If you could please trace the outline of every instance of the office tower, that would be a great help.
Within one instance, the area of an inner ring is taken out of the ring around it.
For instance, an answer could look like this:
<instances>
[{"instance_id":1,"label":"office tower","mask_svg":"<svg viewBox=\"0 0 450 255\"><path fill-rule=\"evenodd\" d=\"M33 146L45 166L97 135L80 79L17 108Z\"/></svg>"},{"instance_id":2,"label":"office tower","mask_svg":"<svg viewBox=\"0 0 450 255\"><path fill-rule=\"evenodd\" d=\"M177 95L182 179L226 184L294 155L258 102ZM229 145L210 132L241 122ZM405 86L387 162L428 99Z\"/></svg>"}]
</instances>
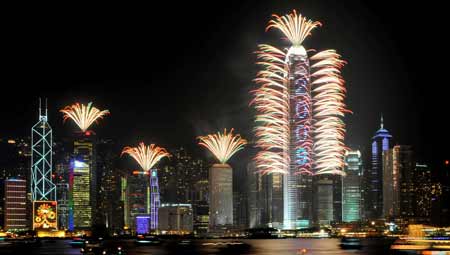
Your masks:
<instances>
[{"instance_id":1,"label":"office tower","mask_svg":"<svg viewBox=\"0 0 450 255\"><path fill-rule=\"evenodd\" d=\"M195 191L195 184L199 181L208 179L208 169L203 160L197 159L188 153L185 148L181 147L175 150L171 150L172 156L170 160L163 168L158 171L158 176L160 185L161 201L168 203L193 203L193 198Z\"/></svg>"},{"instance_id":2,"label":"office tower","mask_svg":"<svg viewBox=\"0 0 450 255\"><path fill-rule=\"evenodd\" d=\"M193 228L194 234L197 236L206 236L207 232L208 232L209 222L209 204L207 200L203 200L201 201L196 201L194 206L193 207L193 213L194 217Z\"/></svg>"},{"instance_id":3,"label":"office tower","mask_svg":"<svg viewBox=\"0 0 450 255\"><path fill-rule=\"evenodd\" d=\"M193 213L191 204L181 204L163 203L159 209L159 229L162 233L171 234L183 235L184 234L189 234L193 232Z\"/></svg>"},{"instance_id":4,"label":"office tower","mask_svg":"<svg viewBox=\"0 0 450 255\"><path fill-rule=\"evenodd\" d=\"M97 210L97 183L96 160L95 145L96 141L93 133L88 131L80 134L73 144L73 159L69 176L69 188L70 192L69 199L69 211L69 230L78 229L88 229L92 227L95 219L94 217Z\"/></svg>"},{"instance_id":5,"label":"office tower","mask_svg":"<svg viewBox=\"0 0 450 255\"><path fill-rule=\"evenodd\" d=\"M57 208L58 224L59 229L69 229L69 196L70 198L69 189L69 175L71 166L70 162L72 153L72 148L69 141L64 139L56 142L53 148L55 156L53 157L54 163L54 183L56 187Z\"/></svg>"},{"instance_id":6,"label":"office tower","mask_svg":"<svg viewBox=\"0 0 450 255\"><path fill-rule=\"evenodd\" d=\"M158 228L158 210L160 206L160 197L158 180L157 171L156 169L151 169L153 170L150 170L150 205L151 205L150 210L150 217L151 222L150 229L153 230L157 230Z\"/></svg>"},{"instance_id":7,"label":"office tower","mask_svg":"<svg viewBox=\"0 0 450 255\"><path fill-rule=\"evenodd\" d=\"M53 149L52 130L48 122L47 106L43 115L40 104L39 111L39 121L32 127L31 134L31 141L32 155L31 160L32 164L31 169L31 194L33 205L33 229L48 229L50 228L57 229L57 213L56 190L56 186L53 181L52 164Z\"/></svg>"},{"instance_id":8,"label":"office tower","mask_svg":"<svg viewBox=\"0 0 450 255\"><path fill-rule=\"evenodd\" d=\"M274 15L267 28L274 28L280 30L288 39L291 45L288 50L281 50L266 44L259 45L258 58L258 64L263 67L255 80L259 87L252 92L255 96L252 102L257 111L256 144L261 150L256 156L257 169L263 173L270 174L283 174L283 229L297 229L310 224L312 219L313 185L312 175L343 175L345 147L344 143L345 125L342 119L347 110L344 103L345 93L344 81L340 74L340 70L344 63L334 50L327 50L308 56L307 50L302 46L303 41L319 23L308 20L295 12L284 16ZM329 200L330 206L334 207L333 200Z\"/></svg>"},{"instance_id":9,"label":"office tower","mask_svg":"<svg viewBox=\"0 0 450 255\"><path fill-rule=\"evenodd\" d=\"M149 182L150 180L147 175L138 171L134 171L132 175L128 176L126 181L127 189L127 197L123 199L128 200L127 206L128 208L126 214L130 215L128 219L126 217L125 221L128 221L129 226L133 232L137 231L136 225L137 223L136 216L146 216L150 220L150 211L146 211L150 208L150 206L147 201L147 197L149 202L150 196L146 197L149 191ZM150 222L149 222L147 227L150 227ZM147 228L146 234L149 230Z\"/></svg>"},{"instance_id":10,"label":"office tower","mask_svg":"<svg viewBox=\"0 0 450 255\"><path fill-rule=\"evenodd\" d=\"M247 171L246 160L241 160L234 163L233 176L233 220L234 220L233 224L236 229L246 229L248 224L247 209L247 183L246 185L247 179ZM240 155L243 157L250 158L245 155Z\"/></svg>"},{"instance_id":11,"label":"office tower","mask_svg":"<svg viewBox=\"0 0 450 255\"><path fill-rule=\"evenodd\" d=\"M192 207L193 207L194 223L193 221L194 234L198 236L205 236L208 230L209 220L209 185L207 177L204 179L200 180L193 184L194 190L193 202Z\"/></svg>"},{"instance_id":12,"label":"office tower","mask_svg":"<svg viewBox=\"0 0 450 255\"><path fill-rule=\"evenodd\" d=\"M278 228L282 228L283 218L283 174L277 174L265 175L256 171L255 162L249 162L247 169L247 176L248 180L247 182L248 206L249 228L271 227Z\"/></svg>"},{"instance_id":13,"label":"office tower","mask_svg":"<svg viewBox=\"0 0 450 255\"><path fill-rule=\"evenodd\" d=\"M123 206L123 218L124 228L125 230L130 229L131 225L130 220L130 213L129 202L128 195L129 197L128 188L128 179L127 175L120 177L120 201Z\"/></svg>"},{"instance_id":14,"label":"office tower","mask_svg":"<svg viewBox=\"0 0 450 255\"><path fill-rule=\"evenodd\" d=\"M415 189L413 181L413 175L415 166L415 162L413 156L413 152L411 146L403 145L396 145L391 149L384 152L383 159L383 209L384 217L389 220L395 220L400 219L403 221L407 221L415 217L415 197Z\"/></svg>"},{"instance_id":15,"label":"office tower","mask_svg":"<svg viewBox=\"0 0 450 255\"><path fill-rule=\"evenodd\" d=\"M9 178L4 181L5 192L4 199L4 230L13 232L27 230L29 227L27 213L27 188L25 179L13 178Z\"/></svg>"},{"instance_id":16,"label":"office tower","mask_svg":"<svg viewBox=\"0 0 450 255\"><path fill-rule=\"evenodd\" d=\"M262 208L260 200L262 200L264 194L262 188L262 176L256 171L254 162L249 162L247 168L247 182L246 186L248 190L247 191L247 197L248 219L249 217L248 223L248 227L251 228L261 227L263 224L262 215L264 208Z\"/></svg>"},{"instance_id":17,"label":"office tower","mask_svg":"<svg viewBox=\"0 0 450 255\"><path fill-rule=\"evenodd\" d=\"M362 210L362 197L361 193L362 189L362 181L363 167L361 154L359 150L351 150L346 153L345 163L346 161L345 173L346 171L346 176L342 178L342 222L355 222L361 220Z\"/></svg>"},{"instance_id":18,"label":"office tower","mask_svg":"<svg viewBox=\"0 0 450 255\"><path fill-rule=\"evenodd\" d=\"M112 233L118 233L123 229L124 225L123 204L120 199L116 199L121 196L121 172L117 166L117 161L120 157L117 153L114 141L111 139L99 139L96 146L97 156L97 181L98 185L97 206L99 209L96 215L96 223L103 225Z\"/></svg>"},{"instance_id":19,"label":"office tower","mask_svg":"<svg viewBox=\"0 0 450 255\"><path fill-rule=\"evenodd\" d=\"M215 164L211 166L209 173L210 214L209 218L210 222L209 221L210 230L214 230L229 227L233 225L233 189L232 168L227 164Z\"/></svg>"},{"instance_id":20,"label":"office tower","mask_svg":"<svg viewBox=\"0 0 450 255\"><path fill-rule=\"evenodd\" d=\"M210 207L209 227L210 232L221 232L232 227L233 223L233 170L227 162L236 152L242 150L247 141L238 134L234 136L232 128L227 134L226 128L223 133L219 132L205 136L198 137L200 145L208 149L216 158L220 162L212 165L209 171L209 185Z\"/></svg>"},{"instance_id":21,"label":"office tower","mask_svg":"<svg viewBox=\"0 0 450 255\"><path fill-rule=\"evenodd\" d=\"M367 219L378 219L383 217L383 153L387 151L390 147L390 141L392 137L386 129L384 128L383 117L381 117L380 129L376 132L374 137L372 138L371 153L371 167L365 173L366 190L365 193L366 196L364 200L365 204L365 214Z\"/></svg>"},{"instance_id":22,"label":"office tower","mask_svg":"<svg viewBox=\"0 0 450 255\"><path fill-rule=\"evenodd\" d=\"M156 144L146 145L142 142L136 147L130 147L128 146L123 148L122 154L127 154L135 160L139 165L142 171L136 171L132 172L142 176L140 177L146 180L145 191L140 194L144 193L145 197L143 203L141 202L145 207L146 216L149 216L151 221L149 225L149 231L157 228L157 208L160 202L159 187L157 174L157 170L153 168L161 159L165 157L169 157L170 155L165 149L155 145Z\"/></svg>"},{"instance_id":23,"label":"office tower","mask_svg":"<svg viewBox=\"0 0 450 255\"><path fill-rule=\"evenodd\" d=\"M411 178L412 186L414 190L413 206L414 210L414 219L413 219L415 223L421 223L430 224L432 220L432 213L433 205L437 202L438 198L442 195L442 187L440 183L434 182L431 169L428 165L424 164L420 164L416 163Z\"/></svg>"},{"instance_id":24,"label":"office tower","mask_svg":"<svg viewBox=\"0 0 450 255\"><path fill-rule=\"evenodd\" d=\"M69 230L80 229L88 229L96 223L97 193L97 168L95 144L96 145L95 133L87 129L95 122L109 114L109 110L100 110L93 106L91 102L86 105L78 103L67 106L59 111L64 114L64 120L70 119L77 125L81 132L77 132L73 144L73 152L69 176Z\"/></svg>"},{"instance_id":25,"label":"office tower","mask_svg":"<svg viewBox=\"0 0 450 255\"><path fill-rule=\"evenodd\" d=\"M334 208L333 199L334 181L332 176L315 176L313 182L314 189L314 193L313 212L314 210L313 218L314 222L320 225L330 225L333 220L334 222Z\"/></svg>"},{"instance_id":26,"label":"office tower","mask_svg":"<svg viewBox=\"0 0 450 255\"><path fill-rule=\"evenodd\" d=\"M49 200L56 200L56 187L52 179L52 142L52 130L48 122L47 106L43 115L40 105L39 110L39 121L32 127L31 134L31 141L32 155L31 160L32 164L31 169L31 187L32 201Z\"/></svg>"}]
</instances>

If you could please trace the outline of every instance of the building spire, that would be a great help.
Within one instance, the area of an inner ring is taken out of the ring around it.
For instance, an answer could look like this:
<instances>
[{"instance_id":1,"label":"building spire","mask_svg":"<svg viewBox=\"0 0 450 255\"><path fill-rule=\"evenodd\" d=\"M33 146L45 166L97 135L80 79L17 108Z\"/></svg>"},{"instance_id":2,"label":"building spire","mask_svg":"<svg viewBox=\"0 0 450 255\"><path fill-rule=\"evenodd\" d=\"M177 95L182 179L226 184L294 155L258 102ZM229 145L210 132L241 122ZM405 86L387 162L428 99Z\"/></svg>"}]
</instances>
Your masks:
<instances>
[{"instance_id":1,"label":"building spire","mask_svg":"<svg viewBox=\"0 0 450 255\"><path fill-rule=\"evenodd\" d=\"M381 112L381 118L380 129L383 129L384 127L383 115Z\"/></svg>"},{"instance_id":2,"label":"building spire","mask_svg":"<svg viewBox=\"0 0 450 255\"><path fill-rule=\"evenodd\" d=\"M42 105L41 102L41 97L39 97L39 117L43 116L42 115L41 106Z\"/></svg>"}]
</instances>

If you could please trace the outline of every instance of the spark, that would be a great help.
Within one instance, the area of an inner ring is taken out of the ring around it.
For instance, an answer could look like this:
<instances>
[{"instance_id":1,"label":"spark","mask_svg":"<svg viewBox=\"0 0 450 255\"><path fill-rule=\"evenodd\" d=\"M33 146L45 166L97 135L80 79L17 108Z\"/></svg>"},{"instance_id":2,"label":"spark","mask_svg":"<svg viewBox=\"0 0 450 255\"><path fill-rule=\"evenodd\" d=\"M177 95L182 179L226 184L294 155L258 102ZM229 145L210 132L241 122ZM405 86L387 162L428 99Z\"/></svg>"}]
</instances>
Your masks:
<instances>
[{"instance_id":1,"label":"spark","mask_svg":"<svg viewBox=\"0 0 450 255\"><path fill-rule=\"evenodd\" d=\"M147 146L142 142L136 147L124 147L122 151L122 155L127 154L134 158L144 171L148 171L154 167L161 159L165 157L169 157L171 155L163 148L159 147L154 144L148 145Z\"/></svg>"},{"instance_id":2,"label":"spark","mask_svg":"<svg viewBox=\"0 0 450 255\"><path fill-rule=\"evenodd\" d=\"M198 144L206 148L219 160L221 164L225 164L235 153L242 149L245 144L248 142L239 135L240 134L234 135L232 134L234 129L231 129L229 133L227 133L225 128L223 133L217 132L217 134L212 134L205 136L200 136L197 138L201 141Z\"/></svg>"},{"instance_id":3,"label":"spark","mask_svg":"<svg viewBox=\"0 0 450 255\"><path fill-rule=\"evenodd\" d=\"M92 101L86 105L78 103L72 104L74 105L67 106L63 109L59 110L64 114L64 122L68 119L72 119L83 132L84 132L91 126L94 121L95 123L98 119L102 119L105 116L110 113L108 110L103 110L101 111L95 107L92 106Z\"/></svg>"},{"instance_id":4,"label":"spark","mask_svg":"<svg viewBox=\"0 0 450 255\"><path fill-rule=\"evenodd\" d=\"M308 174L312 175L327 174L339 174L344 175L343 168L346 148L344 144L345 130L345 125L342 119L346 113L350 112L344 103L346 92L344 81L339 73L345 63L334 50L321 51L309 58L307 54L313 50L305 50L302 44L314 28L319 27L321 23L308 20L295 11L284 16L272 15L273 19L269 23L266 30L274 28L280 30L291 43L291 48L282 50L270 45L264 44L258 45L257 58L257 63L262 69L254 80L258 87L250 92L255 96L249 104L254 106L257 112L255 120L257 124L255 129L256 145L260 150L255 157L256 167L263 174L279 173L286 174Z\"/></svg>"},{"instance_id":5,"label":"spark","mask_svg":"<svg viewBox=\"0 0 450 255\"><path fill-rule=\"evenodd\" d=\"M288 39L294 47L300 46L306 37L310 35L312 30L318 26L322 26L320 22L315 22L308 20L304 17L302 15L298 15L294 9L291 14L280 16L273 14L274 19L269 21L269 25L267 26L266 31L272 28L276 28L280 30Z\"/></svg>"}]
</instances>

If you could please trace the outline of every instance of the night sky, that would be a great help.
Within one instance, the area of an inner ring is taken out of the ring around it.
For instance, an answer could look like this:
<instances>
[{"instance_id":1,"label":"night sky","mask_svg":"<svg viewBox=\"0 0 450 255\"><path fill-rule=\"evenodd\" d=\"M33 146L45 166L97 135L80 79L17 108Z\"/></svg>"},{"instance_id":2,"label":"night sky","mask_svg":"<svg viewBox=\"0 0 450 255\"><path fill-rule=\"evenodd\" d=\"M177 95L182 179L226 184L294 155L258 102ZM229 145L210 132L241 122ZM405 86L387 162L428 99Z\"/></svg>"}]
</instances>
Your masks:
<instances>
[{"instance_id":1,"label":"night sky","mask_svg":"<svg viewBox=\"0 0 450 255\"><path fill-rule=\"evenodd\" d=\"M449 127L443 122L449 119L447 67L439 61L448 59L448 39L443 37L448 30L446 8L428 1L420 3L410 2L398 6L392 5L392 1L313 1L226 1L221 4L217 1L191 1L181 4L168 1L165 5L149 6L59 6L59 10L41 8L15 9L2 30L2 76L0 137L28 136L32 125L37 119L37 105L39 95L49 99L50 122L53 127L55 139L70 134L76 127L70 122L63 124L59 109L76 101L87 103L91 101L100 109L110 109L111 115L92 128L101 137L111 137L126 145L140 141L153 142L171 148L179 146L195 148L195 136L233 127L246 138L252 139L254 112L248 105L250 98L249 91L256 87L252 81L257 70L254 51L259 43L272 43L280 47L287 44L281 40L278 31L264 31L272 13L284 14L295 8L306 17L324 23L303 43L307 49L336 49L348 62L343 71L348 90L347 104L354 113L346 118L348 132L347 144L352 147L360 147L367 155L371 137L379 126L380 113L384 114L385 126L393 135L395 143L413 145L421 161L435 163L449 157Z\"/></svg>"}]
</instances>

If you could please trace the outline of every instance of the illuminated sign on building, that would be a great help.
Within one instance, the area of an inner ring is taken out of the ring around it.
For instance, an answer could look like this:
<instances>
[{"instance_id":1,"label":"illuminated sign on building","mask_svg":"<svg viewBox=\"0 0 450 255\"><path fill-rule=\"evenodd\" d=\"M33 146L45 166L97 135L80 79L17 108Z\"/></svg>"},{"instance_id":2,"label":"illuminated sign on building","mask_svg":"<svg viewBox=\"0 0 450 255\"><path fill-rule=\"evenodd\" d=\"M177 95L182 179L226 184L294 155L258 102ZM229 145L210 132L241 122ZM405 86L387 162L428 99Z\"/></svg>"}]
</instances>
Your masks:
<instances>
[{"instance_id":1,"label":"illuminated sign on building","mask_svg":"<svg viewBox=\"0 0 450 255\"><path fill-rule=\"evenodd\" d=\"M34 201L33 204L33 229L57 229L57 202L55 201Z\"/></svg>"}]
</instances>

